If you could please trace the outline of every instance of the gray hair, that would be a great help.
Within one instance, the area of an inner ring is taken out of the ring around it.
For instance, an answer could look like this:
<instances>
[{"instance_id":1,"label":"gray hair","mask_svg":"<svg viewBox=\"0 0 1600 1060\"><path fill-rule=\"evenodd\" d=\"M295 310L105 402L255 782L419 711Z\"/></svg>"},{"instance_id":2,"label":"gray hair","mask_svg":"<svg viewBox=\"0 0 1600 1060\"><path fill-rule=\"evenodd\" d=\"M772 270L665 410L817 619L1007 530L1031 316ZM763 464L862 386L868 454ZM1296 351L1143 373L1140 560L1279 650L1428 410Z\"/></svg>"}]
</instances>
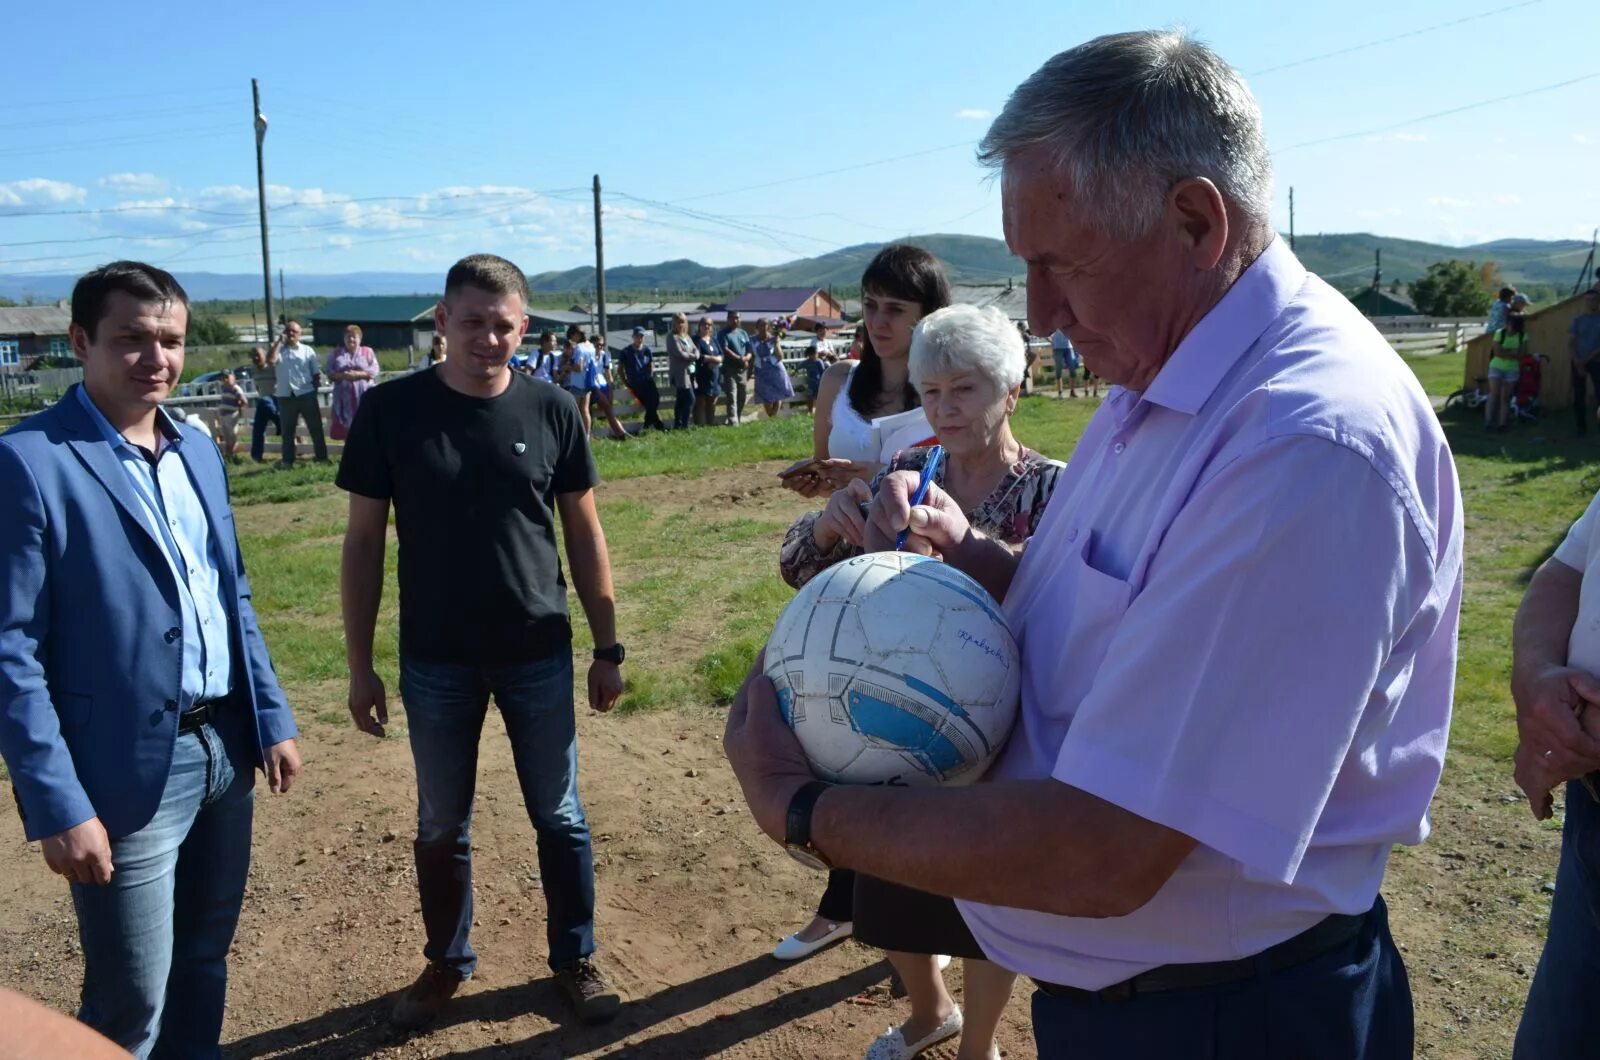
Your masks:
<instances>
[{"instance_id":1,"label":"gray hair","mask_svg":"<svg viewBox=\"0 0 1600 1060\"><path fill-rule=\"evenodd\" d=\"M913 387L920 389L925 379L969 371L978 371L1004 393L1021 383L1026 369L1026 345L1016 327L1002 311L994 307L980 308L959 303L937 310L920 320L913 331L909 354L909 377Z\"/></svg>"},{"instance_id":2,"label":"gray hair","mask_svg":"<svg viewBox=\"0 0 1600 1060\"><path fill-rule=\"evenodd\" d=\"M1166 192L1179 180L1202 176L1216 185L1225 200L1259 223L1269 222L1272 187L1271 161L1262 133L1259 107L1240 75L1204 44L1180 30L1131 32L1102 36L1054 56L1016 89L980 144L978 158L985 165L1002 166L1022 152L1041 146L1049 150L1051 162L1068 178L1098 227L1110 235L1131 240L1147 234L1159 215Z\"/></svg>"}]
</instances>

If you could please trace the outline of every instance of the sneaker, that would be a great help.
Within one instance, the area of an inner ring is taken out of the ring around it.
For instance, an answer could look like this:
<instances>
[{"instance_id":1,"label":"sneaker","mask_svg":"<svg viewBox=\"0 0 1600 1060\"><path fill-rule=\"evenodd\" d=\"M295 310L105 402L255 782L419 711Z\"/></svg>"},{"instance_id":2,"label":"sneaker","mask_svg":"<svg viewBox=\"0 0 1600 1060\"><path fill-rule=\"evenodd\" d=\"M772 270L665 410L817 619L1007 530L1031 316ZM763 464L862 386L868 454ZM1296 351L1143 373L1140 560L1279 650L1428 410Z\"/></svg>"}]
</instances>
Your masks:
<instances>
[{"instance_id":1,"label":"sneaker","mask_svg":"<svg viewBox=\"0 0 1600 1060\"><path fill-rule=\"evenodd\" d=\"M620 995L590 958L582 958L555 971L555 978L567 995L580 1019L587 1023L605 1022L615 1017L620 1009Z\"/></svg>"},{"instance_id":2,"label":"sneaker","mask_svg":"<svg viewBox=\"0 0 1600 1060\"><path fill-rule=\"evenodd\" d=\"M391 1013L390 1022L401 1029L413 1030L426 1026L438 1017L449 1000L458 990L465 979L454 971L439 965L429 964L413 984L403 992Z\"/></svg>"}]
</instances>

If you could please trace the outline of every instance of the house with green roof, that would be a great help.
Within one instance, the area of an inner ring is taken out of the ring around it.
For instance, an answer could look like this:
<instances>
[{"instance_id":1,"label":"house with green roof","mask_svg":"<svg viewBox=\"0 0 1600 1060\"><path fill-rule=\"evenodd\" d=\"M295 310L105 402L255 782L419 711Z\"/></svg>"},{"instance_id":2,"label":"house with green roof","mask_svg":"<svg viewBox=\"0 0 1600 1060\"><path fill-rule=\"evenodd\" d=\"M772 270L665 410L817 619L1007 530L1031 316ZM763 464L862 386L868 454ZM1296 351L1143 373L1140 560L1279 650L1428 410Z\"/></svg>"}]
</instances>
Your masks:
<instances>
[{"instance_id":1,"label":"house with green roof","mask_svg":"<svg viewBox=\"0 0 1600 1060\"><path fill-rule=\"evenodd\" d=\"M363 344L374 349L399 349L428 350L434 334L434 309L441 295L409 295L405 296L364 296L340 298L321 307L303 318L311 327L311 344L322 353L343 343L346 326L357 324L363 332Z\"/></svg>"}]
</instances>

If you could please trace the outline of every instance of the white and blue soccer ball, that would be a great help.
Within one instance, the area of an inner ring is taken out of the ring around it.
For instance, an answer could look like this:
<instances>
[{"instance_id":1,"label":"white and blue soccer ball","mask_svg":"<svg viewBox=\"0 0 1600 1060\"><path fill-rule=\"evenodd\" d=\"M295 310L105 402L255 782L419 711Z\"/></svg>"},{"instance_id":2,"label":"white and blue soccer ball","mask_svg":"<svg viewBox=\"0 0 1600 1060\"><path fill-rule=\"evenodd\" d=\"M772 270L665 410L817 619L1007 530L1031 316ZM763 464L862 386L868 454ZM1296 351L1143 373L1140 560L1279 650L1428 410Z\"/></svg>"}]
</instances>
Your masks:
<instances>
[{"instance_id":1,"label":"white and blue soccer ball","mask_svg":"<svg viewBox=\"0 0 1600 1060\"><path fill-rule=\"evenodd\" d=\"M775 686L780 707L819 777L834 782L918 786L967 784L979 778L999 753L1015 719L1021 682L1017 646L993 598L974 579L934 559L900 552L882 552L853 557L821 572L796 595L781 616L765 650L765 673Z\"/></svg>"}]
</instances>

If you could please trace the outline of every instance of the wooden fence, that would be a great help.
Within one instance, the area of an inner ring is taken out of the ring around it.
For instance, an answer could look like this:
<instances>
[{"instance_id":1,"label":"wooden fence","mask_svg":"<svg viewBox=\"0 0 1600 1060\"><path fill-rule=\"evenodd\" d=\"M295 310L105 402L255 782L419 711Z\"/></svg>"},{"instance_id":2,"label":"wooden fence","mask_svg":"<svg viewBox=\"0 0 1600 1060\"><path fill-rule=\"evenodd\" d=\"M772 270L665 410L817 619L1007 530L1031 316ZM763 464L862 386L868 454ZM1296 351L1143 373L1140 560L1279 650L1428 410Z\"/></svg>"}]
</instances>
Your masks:
<instances>
[{"instance_id":1,"label":"wooden fence","mask_svg":"<svg viewBox=\"0 0 1600 1060\"><path fill-rule=\"evenodd\" d=\"M1484 323L1479 318L1457 319L1422 317L1372 318L1378 331L1399 354L1424 356L1440 354L1462 349L1472 337L1482 332Z\"/></svg>"}]
</instances>

